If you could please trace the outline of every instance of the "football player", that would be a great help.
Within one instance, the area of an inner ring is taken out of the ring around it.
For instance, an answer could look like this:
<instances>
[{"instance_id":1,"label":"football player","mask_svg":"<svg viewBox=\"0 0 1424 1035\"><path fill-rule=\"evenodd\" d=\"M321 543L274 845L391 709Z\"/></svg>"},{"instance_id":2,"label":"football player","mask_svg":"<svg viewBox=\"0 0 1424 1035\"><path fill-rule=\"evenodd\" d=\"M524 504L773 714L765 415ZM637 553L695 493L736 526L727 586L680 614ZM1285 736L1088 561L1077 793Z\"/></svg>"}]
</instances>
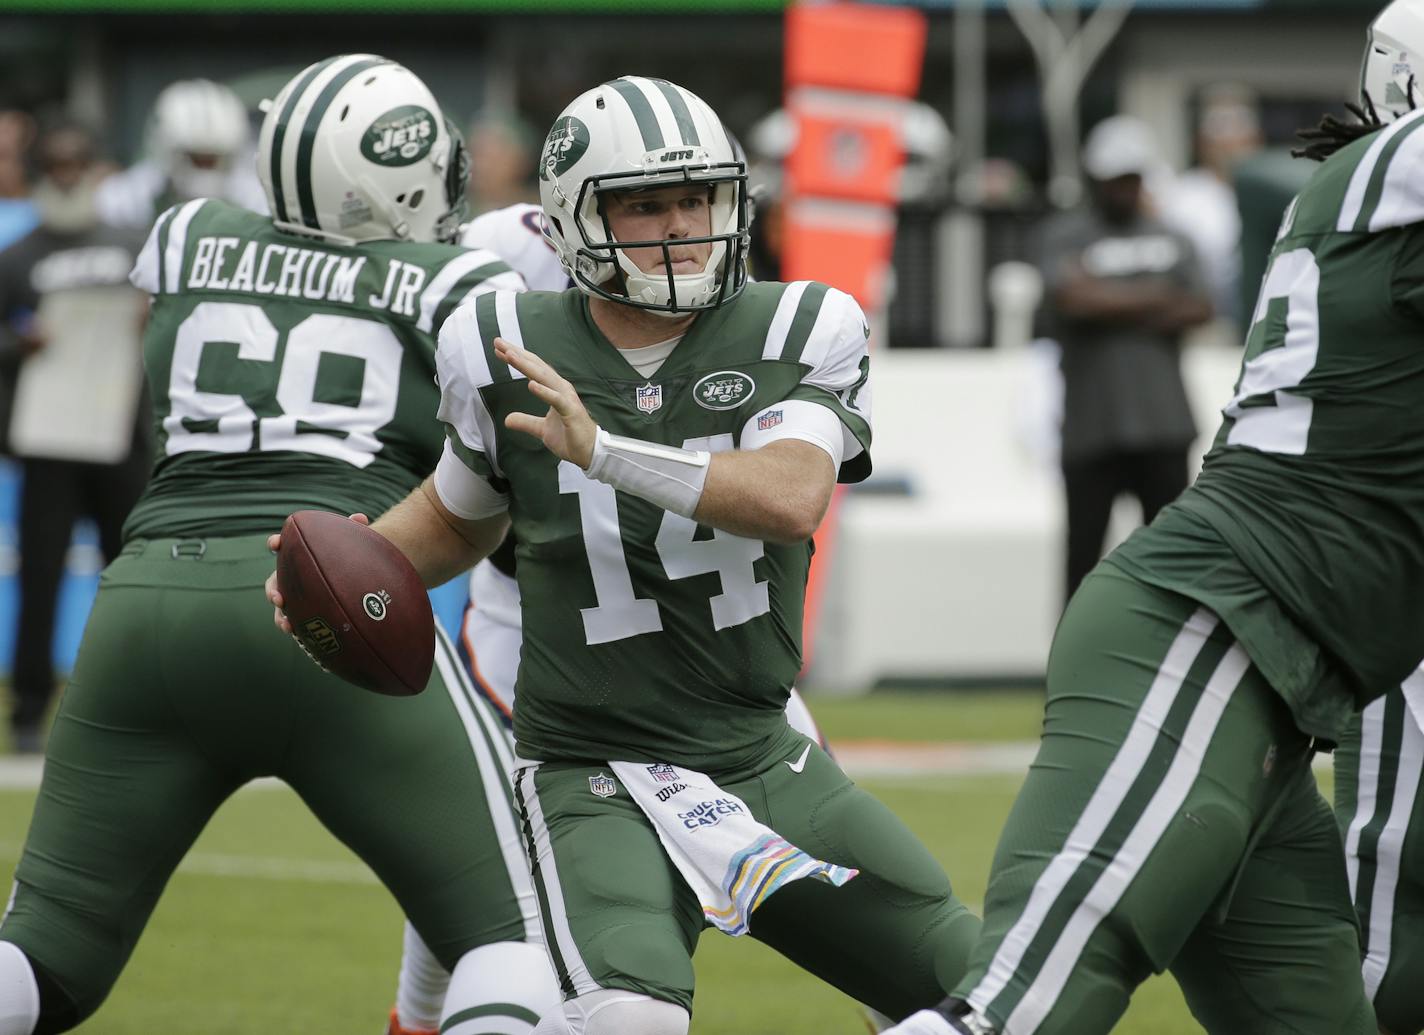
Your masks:
<instances>
[{"instance_id":1,"label":"football player","mask_svg":"<svg viewBox=\"0 0 1424 1035\"><path fill-rule=\"evenodd\" d=\"M520 761L515 789L564 1009L543 1019L537 1035L686 1035L693 992L692 952L703 926L752 935L857 999L897 1018L933 1001L958 978L979 923L954 896L942 869L904 826L783 717L797 669L810 541L837 480L857 481L869 473L869 374L864 316L850 296L813 282L746 284L746 178L716 114L695 95L669 82L627 76L584 93L554 122L540 162L541 198L551 238L577 287L566 292L492 293L460 308L442 327L439 366L447 446L432 477L377 523L433 586L492 550L513 520L524 623L514 727Z\"/></svg>"},{"instance_id":2,"label":"football player","mask_svg":"<svg viewBox=\"0 0 1424 1035\"><path fill-rule=\"evenodd\" d=\"M1384 1035L1418 1035L1424 1028L1424 856L1424 795L1420 794L1421 771L1424 767L1424 671L1422 667L1382 698L1374 700L1351 724L1335 753L1335 811L1345 842L1349 880L1359 921L1364 953L1363 978ZM1360 122L1339 128L1349 135L1374 134L1385 124L1409 117L1424 100L1413 66L1424 45L1424 0L1397 0L1386 7L1371 27L1362 67ZM1406 266L1393 273L1395 279L1412 275ZM1392 160L1401 172L1419 168Z\"/></svg>"},{"instance_id":3,"label":"football player","mask_svg":"<svg viewBox=\"0 0 1424 1035\"><path fill-rule=\"evenodd\" d=\"M158 215L173 205L199 198L223 199L256 211L267 213L262 187L253 171L250 124L246 107L229 87L204 79L174 81L162 90L156 99L146 133L147 156L123 171L110 175L100 185L95 199L101 220L110 225L147 230Z\"/></svg>"},{"instance_id":4,"label":"football player","mask_svg":"<svg viewBox=\"0 0 1424 1035\"><path fill-rule=\"evenodd\" d=\"M516 576L515 536L508 534L497 549L473 568L470 578L470 598L462 619L458 652L473 683L511 724L522 636L519 591ZM556 249L545 235L542 208L536 204L518 203L479 215L462 229L461 244L494 253L518 273L531 290L564 291L572 283ZM438 1015L449 978L421 941L418 933L407 921L397 988L397 1003L387 1035L427 1035L428 1029L402 1025L402 1019ZM786 705L787 721L798 731L830 750L801 694L793 686Z\"/></svg>"},{"instance_id":5,"label":"football player","mask_svg":"<svg viewBox=\"0 0 1424 1035\"><path fill-rule=\"evenodd\" d=\"M378 512L410 491L440 456L442 436L435 422L435 329L456 304L523 283L492 255L450 245L460 220L466 174L462 144L424 84L405 67L360 53L317 62L292 79L268 109L259 141L259 172L271 206L271 219L214 199L172 208L157 221L131 278L153 297L145 344L160 454L153 480L129 518L125 548L105 574L49 744L44 779L0 939L0 1035L64 1031L93 1014L116 980L170 874L219 804L253 777L277 776L293 787L327 828L370 864L453 979L441 1025L446 1032L526 1033L558 997L540 937L506 774L512 759L496 716L465 679L450 643L440 638L432 681L421 696L400 700L360 692L313 667L293 642L274 639L249 604L272 565L265 538L296 508Z\"/></svg>"},{"instance_id":6,"label":"football player","mask_svg":"<svg viewBox=\"0 0 1424 1035\"><path fill-rule=\"evenodd\" d=\"M1292 1032L1301 1035L1374 1035L1378 1028L1400 1035L1421 1029L1418 851L1407 836L1424 744L1413 710L1424 615L1424 367L1424 111L1410 110L1417 88L1409 59L1424 42L1424 3L1394 4L1376 26L1365 64L1366 106L1389 118L1389 125L1324 121L1301 154L1325 161L1285 213L1250 324L1240 379L1197 483L1095 569L1065 611L1050 655L1045 725L1040 751L1001 836L987 891L985 925L968 974L949 1000L891 1030L898 1035L1094 1035L1110 1031L1136 985L1154 971L1172 970L1196 1019L1211 1033ZM1334 820L1309 771L1315 749L1343 742L1338 793L1351 854L1348 872ZM1368 948L1363 980L1352 881Z\"/></svg>"}]
</instances>

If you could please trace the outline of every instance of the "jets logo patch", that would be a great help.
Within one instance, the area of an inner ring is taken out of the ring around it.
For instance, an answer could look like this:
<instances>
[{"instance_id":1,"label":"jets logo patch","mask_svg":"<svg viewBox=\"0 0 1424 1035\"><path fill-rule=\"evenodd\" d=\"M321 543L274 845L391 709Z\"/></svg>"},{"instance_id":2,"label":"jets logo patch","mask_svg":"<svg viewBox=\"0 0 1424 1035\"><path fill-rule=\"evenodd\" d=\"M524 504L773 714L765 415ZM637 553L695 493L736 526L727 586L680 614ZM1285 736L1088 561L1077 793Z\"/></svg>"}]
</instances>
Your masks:
<instances>
[{"instance_id":1,"label":"jets logo patch","mask_svg":"<svg viewBox=\"0 0 1424 1035\"><path fill-rule=\"evenodd\" d=\"M433 114L424 108L416 105L404 105L392 109L379 116L364 133L360 145L360 152L372 162L389 167L395 167L412 165L428 154L435 143L437 126Z\"/></svg>"},{"instance_id":2,"label":"jets logo patch","mask_svg":"<svg viewBox=\"0 0 1424 1035\"><path fill-rule=\"evenodd\" d=\"M390 594L383 589L363 595L362 605L366 614L375 621L382 621L386 616L391 599Z\"/></svg>"},{"instance_id":3,"label":"jets logo patch","mask_svg":"<svg viewBox=\"0 0 1424 1035\"><path fill-rule=\"evenodd\" d=\"M751 377L738 371L719 371L702 377L693 387L694 400L704 408L717 411L734 409L751 397L757 387Z\"/></svg>"}]
</instances>

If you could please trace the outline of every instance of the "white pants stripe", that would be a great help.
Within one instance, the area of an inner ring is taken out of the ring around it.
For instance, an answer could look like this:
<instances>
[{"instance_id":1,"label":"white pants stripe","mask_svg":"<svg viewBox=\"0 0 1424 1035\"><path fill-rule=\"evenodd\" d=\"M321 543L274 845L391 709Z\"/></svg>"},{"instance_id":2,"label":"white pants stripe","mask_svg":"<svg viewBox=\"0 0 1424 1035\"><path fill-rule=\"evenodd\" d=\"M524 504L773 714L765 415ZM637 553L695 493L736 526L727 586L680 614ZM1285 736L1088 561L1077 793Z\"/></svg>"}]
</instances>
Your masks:
<instances>
[{"instance_id":1,"label":"white pants stripe","mask_svg":"<svg viewBox=\"0 0 1424 1035\"><path fill-rule=\"evenodd\" d=\"M548 910L545 921L576 995L585 995L601 988L592 978L579 950L569 923L550 837L535 783L535 776L539 767L537 763L529 763L516 773L516 783L524 809L531 839L530 852L545 894Z\"/></svg>"},{"instance_id":2,"label":"white pants stripe","mask_svg":"<svg viewBox=\"0 0 1424 1035\"><path fill-rule=\"evenodd\" d=\"M1053 905L1077 869L1091 853L1147 761L1162 726L1194 662L1219 620L1209 611L1200 607L1186 622L1169 649L1123 743L1060 850L1038 878L1023 913L1003 939L984 977L967 996L969 1004L983 1014L1010 982Z\"/></svg>"},{"instance_id":3,"label":"white pants stripe","mask_svg":"<svg viewBox=\"0 0 1424 1035\"><path fill-rule=\"evenodd\" d=\"M1072 915L1046 959L1042 969L1008 1019L1005 1028L1016 1035L1032 1035L1051 1012L1073 972L1090 938L1126 893L1174 819L1198 777L1220 720L1233 694L1250 667L1250 658L1239 644L1233 643L1218 663L1192 713L1181 742L1165 776L1121 847Z\"/></svg>"},{"instance_id":4,"label":"white pants stripe","mask_svg":"<svg viewBox=\"0 0 1424 1035\"><path fill-rule=\"evenodd\" d=\"M489 731L496 725L487 713L488 708L468 683L462 666L443 630L437 625L436 664L463 724L470 744L480 769L487 804L511 884L516 897L527 939L537 944L543 942L535 895L518 827L509 794L512 763L502 734L491 738ZM498 757L502 746L506 754L505 758Z\"/></svg>"}]
</instances>

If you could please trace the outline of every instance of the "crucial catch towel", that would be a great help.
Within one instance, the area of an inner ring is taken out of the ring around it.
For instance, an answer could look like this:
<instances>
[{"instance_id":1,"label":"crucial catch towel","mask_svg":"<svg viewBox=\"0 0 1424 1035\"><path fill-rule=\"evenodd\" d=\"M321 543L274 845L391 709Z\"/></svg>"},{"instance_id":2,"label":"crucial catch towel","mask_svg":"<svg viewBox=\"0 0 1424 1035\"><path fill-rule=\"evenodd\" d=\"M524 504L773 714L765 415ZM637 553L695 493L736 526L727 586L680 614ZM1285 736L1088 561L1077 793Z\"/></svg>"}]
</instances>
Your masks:
<instances>
[{"instance_id":1,"label":"crucial catch towel","mask_svg":"<svg viewBox=\"0 0 1424 1035\"><path fill-rule=\"evenodd\" d=\"M813 877L839 887L857 875L858 870L821 861L801 850L755 819L745 803L700 772L666 764L609 762L629 794L651 821L665 850L698 899L709 923L733 937L747 933L753 911L778 889L795 880Z\"/></svg>"}]
</instances>

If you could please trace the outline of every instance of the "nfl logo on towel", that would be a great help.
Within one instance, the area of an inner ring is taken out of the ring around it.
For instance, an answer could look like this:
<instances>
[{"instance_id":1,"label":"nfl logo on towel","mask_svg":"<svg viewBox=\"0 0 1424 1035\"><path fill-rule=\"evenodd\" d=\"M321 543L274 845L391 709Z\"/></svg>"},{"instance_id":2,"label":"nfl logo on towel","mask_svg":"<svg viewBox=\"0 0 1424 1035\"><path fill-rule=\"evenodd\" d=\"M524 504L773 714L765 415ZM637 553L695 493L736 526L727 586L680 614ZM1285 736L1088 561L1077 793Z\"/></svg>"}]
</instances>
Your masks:
<instances>
[{"instance_id":1,"label":"nfl logo on towel","mask_svg":"<svg viewBox=\"0 0 1424 1035\"><path fill-rule=\"evenodd\" d=\"M782 423L783 417L783 411L779 409L762 414L758 418L757 425L758 431L767 431Z\"/></svg>"},{"instance_id":2,"label":"nfl logo on towel","mask_svg":"<svg viewBox=\"0 0 1424 1035\"><path fill-rule=\"evenodd\" d=\"M589 777L589 787L591 792L597 796L607 798L616 794L617 786L612 778L601 773L596 776Z\"/></svg>"},{"instance_id":3,"label":"nfl logo on towel","mask_svg":"<svg viewBox=\"0 0 1424 1035\"><path fill-rule=\"evenodd\" d=\"M643 386L636 389L636 397L637 407L641 412L650 413L660 409L662 403L662 385L654 386L649 382Z\"/></svg>"},{"instance_id":4,"label":"nfl logo on towel","mask_svg":"<svg viewBox=\"0 0 1424 1035\"><path fill-rule=\"evenodd\" d=\"M669 764L663 763L648 766L647 771L654 779L660 782L675 782L678 778L678 773L675 767Z\"/></svg>"}]
</instances>

